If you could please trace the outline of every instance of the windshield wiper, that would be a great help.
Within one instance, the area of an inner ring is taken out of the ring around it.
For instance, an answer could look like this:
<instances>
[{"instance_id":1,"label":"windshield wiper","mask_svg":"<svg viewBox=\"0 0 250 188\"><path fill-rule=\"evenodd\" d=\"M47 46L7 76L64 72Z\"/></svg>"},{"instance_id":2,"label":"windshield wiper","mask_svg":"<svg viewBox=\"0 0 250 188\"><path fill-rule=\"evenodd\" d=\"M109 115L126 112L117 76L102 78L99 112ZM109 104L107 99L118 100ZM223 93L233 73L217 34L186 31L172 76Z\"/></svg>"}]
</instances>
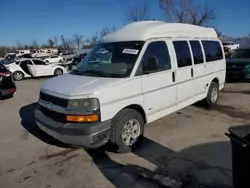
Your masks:
<instances>
[{"instance_id":1,"label":"windshield wiper","mask_svg":"<svg viewBox=\"0 0 250 188\"><path fill-rule=\"evenodd\" d=\"M100 76L105 77L111 77L109 75L101 71L95 70L87 70L80 73L88 73Z\"/></svg>"}]
</instances>

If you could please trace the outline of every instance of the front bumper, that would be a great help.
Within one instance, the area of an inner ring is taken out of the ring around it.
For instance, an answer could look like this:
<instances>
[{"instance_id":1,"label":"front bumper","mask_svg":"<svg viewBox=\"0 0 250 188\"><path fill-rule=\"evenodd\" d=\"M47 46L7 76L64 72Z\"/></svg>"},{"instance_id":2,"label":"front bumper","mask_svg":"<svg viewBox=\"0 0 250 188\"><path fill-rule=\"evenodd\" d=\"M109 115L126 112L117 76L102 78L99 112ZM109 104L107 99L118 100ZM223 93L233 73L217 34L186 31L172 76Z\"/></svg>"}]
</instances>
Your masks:
<instances>
[{"instance_id":1,"label":"front bumper","mask_svg":"<svg viewBox=\"0 0 250 188\"><path fill-rule=\"evenodd\" d=\"M16 89L6 89L4 90L0 90L1 94L1 95L5 97L14 95L16 93Z\"/></svg>"},{"instance_id":2,"label":"front bumper","mask_svg":"<svg viewBox=\"0 0 250 188\"><path fill-rule=\"evenodd\" d=\"M87 148L95 148L99 147L103 145L108 141L109 135L110 130L111 120L105 121L106 122L88 123L61 123L54 120L50 118L43 114L41 110L37 109L35 111L35 116L36 122L40 129L44 131L46 133L58 140L66 144L74 146L79 146Z\"/></svg>"},{"instance_id":3,"label":"front bumper","mask_svg":"<svg viewBox=\"0 0 250 188\"><path fill-rule=\"evenodd\" d=\"M245 76L247 75L243 72L231 71L227 71L226 75L226 79L243 79L241 80L249 79Z\"/></svg>"}]
</instances>

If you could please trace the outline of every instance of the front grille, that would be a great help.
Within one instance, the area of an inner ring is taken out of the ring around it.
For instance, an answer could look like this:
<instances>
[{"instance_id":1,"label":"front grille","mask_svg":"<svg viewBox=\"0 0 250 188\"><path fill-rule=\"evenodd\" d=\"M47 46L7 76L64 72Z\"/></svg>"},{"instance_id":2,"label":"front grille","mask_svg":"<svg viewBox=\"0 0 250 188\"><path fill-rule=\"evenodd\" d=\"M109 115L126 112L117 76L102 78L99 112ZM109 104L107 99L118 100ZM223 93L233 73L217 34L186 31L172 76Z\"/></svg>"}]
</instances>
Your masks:
<instances>
[{"instance_id":1,"label":"front grille","mask_svg":"<svg viewBox=\"0 0 250 188\"><path fill-rule=\"evenodd\" d=\"M232 72L239 72L244 71L246 67L244 66L242 66L235 64L231 65L227 65L226 70Z\"/></svg>"},{"instance_id":2,"label":"front grille","mask_svg":"<svg viewBox=\"0 0 250 188\"><path fill-rule=\"evenodd\" d=\"M44 107L40 105L40 110L41 110L43 114L52 119L58 122L62 123L66 123L66 116L63 114L58 113L54 111L51 111Z\"/></svg>"},{"instance_id":3,"label":"front grille","mask_svg":"<svg viewBox=\"0 0 250 188\"><path fill-rule=\"evenodd\" d=\"M45 100L43 101L49 102L56 105L63 107L67 107L68 100L66 99L61 98L50 95L40 92L40 99Z\"/></svg>"}]
</instances>

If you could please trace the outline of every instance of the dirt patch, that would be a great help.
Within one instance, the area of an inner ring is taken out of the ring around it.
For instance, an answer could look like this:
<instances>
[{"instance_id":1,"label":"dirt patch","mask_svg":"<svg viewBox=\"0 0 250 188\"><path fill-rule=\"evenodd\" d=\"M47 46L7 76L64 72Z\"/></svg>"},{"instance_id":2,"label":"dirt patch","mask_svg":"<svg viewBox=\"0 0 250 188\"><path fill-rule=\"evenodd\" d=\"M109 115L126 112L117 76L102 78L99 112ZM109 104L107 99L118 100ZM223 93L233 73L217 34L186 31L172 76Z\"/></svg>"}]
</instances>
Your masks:
<instances>
[{"instance_id":1,"label":"dirt patch","mask_svg":"<svg viewBox=\"0 0 250 188\"><path fill-rule=\"evenodd\" d=\"M234 91L230 90L232 91L228 90L224 90L221 92L225 93L236 94L245 94L249 95L250 94L250 90L242 90Z\"/></svg>"},{"instance_id":2,"label":"dirt patch","mask_svg":"<svg viewBox=\"0 0 250 188\"><path fill-rule=\"evenodd\" d=\"M56 175L60 177L64 177L66 175L66 171L62 169L61 169L57 171L56 174Z\"/></svg>"},{"instance_id":3,"label":"dirt patch","mask_svg":"<svg viewBox=\"0 0 250 188\"><path fill-rule=\"evenodd\" d=\"M40 156L40 159L49 159L61 156L65 156L70 153L74 152L78 149L67 149L56 153L50 154L46 153L46 155L44 155Z\"/></svg>"},{"instance_id":4,"label":"dirt patch","mask_svg":"<svg viewBox=\"0 0 250 188\"><path fill-rule=\"evenodd\" d=\"M210 137L213 138L220 138L222 136L218 134L210 134Z\"/></svg>"},{"instance_id":5,"label":"dirt patch","mask_svg":"<svg viewBox=\"0 0 250 188\"><path fill-rule=\"evenodd\" d=\"M60 165L64 164L64 163L69 161L70 160L78 156L79 156L79 154L75 154L73 155L72 155L66 158L55 163L55 165Z\"/></svg>"},{"instance_id":6,"label":"dirt patch","mask_svg":"<svg viewBox=\"0 0 250 188\"><path fill-rule=\"evenodd\" d=\"M24 167L20 166L19 167L13 168L10 169L5 172L10 173L23 169L22 168Z\"/></svg>"},{"instance_id":7,"label":"dirt patch","mask_svg":"<svg viewBox=\"0 0 250 188\"><path fill-rule=\"evenodd\" d=\"M225 114L233 118L239 118L243 119L250 120L250 113L246 111L243 111L234 107L225 105L218 105L214 108L210 110L215 110L220 112L221 113Z\"/></svg>"}]
</instances>

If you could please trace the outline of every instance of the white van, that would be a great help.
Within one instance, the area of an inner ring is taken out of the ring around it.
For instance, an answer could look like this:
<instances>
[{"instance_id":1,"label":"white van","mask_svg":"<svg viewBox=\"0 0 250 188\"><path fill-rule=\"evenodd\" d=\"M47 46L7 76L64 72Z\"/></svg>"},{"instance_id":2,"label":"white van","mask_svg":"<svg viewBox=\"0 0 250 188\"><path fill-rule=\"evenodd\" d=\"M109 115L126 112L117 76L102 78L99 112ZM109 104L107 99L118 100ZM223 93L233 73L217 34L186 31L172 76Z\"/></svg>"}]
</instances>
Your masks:
<instances>
[{"instance_id":1,"label":"white van","mask_svg":"<svg viewBox=\"0 0 250 188\"><path fill-rule=\"evenodd\" d=\"M129 24L121 29L102 38L99 42L83 60L73 72L47 80L43 85L40 92L39 107L35 112L36 122L41 129L53 137L69 145L89 147L98 147L108 142L115 144L120 152L128 152L144 132L145 125L203 99L211 107L215 105L219 96L219 91L224 87L226 68L225 57L221 43L214 29L185 24L159 22L161 21L144 21Z\"/></svg>"}]
</instances>

